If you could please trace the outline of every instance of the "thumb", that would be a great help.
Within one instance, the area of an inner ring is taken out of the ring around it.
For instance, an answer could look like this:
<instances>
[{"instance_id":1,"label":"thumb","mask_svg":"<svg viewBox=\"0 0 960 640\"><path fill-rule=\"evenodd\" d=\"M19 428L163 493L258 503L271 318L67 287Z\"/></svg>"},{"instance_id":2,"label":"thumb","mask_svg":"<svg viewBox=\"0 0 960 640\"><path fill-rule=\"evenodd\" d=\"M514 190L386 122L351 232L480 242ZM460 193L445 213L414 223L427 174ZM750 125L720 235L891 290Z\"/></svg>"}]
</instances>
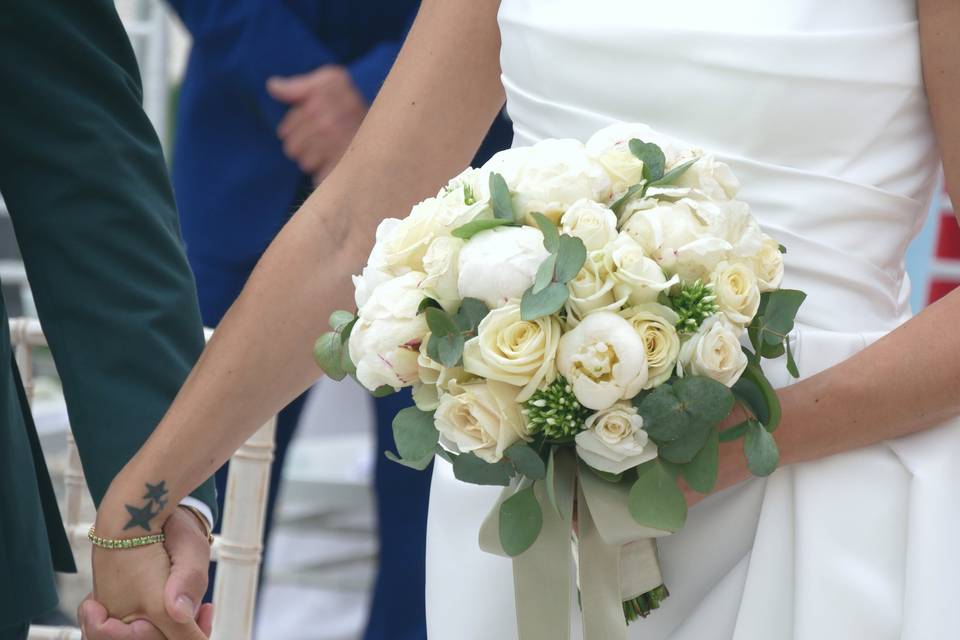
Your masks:
<instances>
[{"instance_id":1,"label":"thumb","mask_svg":"<svg viewBox=\"0 0 960 640\"><path fill-rule=\"evenodd\" d=\"M287 104L292 104L301 101L309 95L311 84L311 74L306 74L302 75L284 77L275 76L268 79L266 86L268 92L274 99Z\"/></svg>"},{"instance_id":2,"label":"thumb","mask_svg":"<svg viewBox=\"0 0 960 640\"><path fill-rule=\"evenodd\" d=\"M191 620L188 624L179 624L171 621L164 623L157 623L157 626L166 638L170 640L208 640L208 636L201 629L196 621Z\"/></svg>"},{"instance_id":3,"label":"thumb","mask_svg":"<svg viewBox=\"0 0 960 640\"><path fill-rule=\"evenodd\" d=\"M210 548L194 517L185 511L179 509L165 527L166 539L165 546L170 557L171 569L164 590L164 604L169 617L180 623L193 622L197 616L201 602L207 588L210 557Z\"/></svg>"}]
</instances>

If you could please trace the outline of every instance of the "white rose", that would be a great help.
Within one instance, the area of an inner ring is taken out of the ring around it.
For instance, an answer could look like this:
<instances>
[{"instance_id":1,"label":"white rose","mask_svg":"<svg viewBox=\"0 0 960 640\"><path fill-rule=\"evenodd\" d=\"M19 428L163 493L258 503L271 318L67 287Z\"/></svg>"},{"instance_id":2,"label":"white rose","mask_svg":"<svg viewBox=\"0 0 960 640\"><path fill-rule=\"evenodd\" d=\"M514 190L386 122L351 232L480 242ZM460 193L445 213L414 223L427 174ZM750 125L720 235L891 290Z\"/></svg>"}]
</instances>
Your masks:
<instances>
[{"instance_id":1,"label":"white rose","mask_svg":"<svg viewBox=\"0 0 960 640\"><path fill-rule=\"evenodd\" d=\"M581 239L588 252L598 250L603 248L617 237L617 218L615 213L607 207L591 200L582 199L575 202L563 215L560 222L562 232Z\"/></svg>"},{"instance_id":2,"label":"white rose","mask_svg":"<svg viewBox=\"0 0 960 640\"><path fill-rule=\"evenodd\" d=\"M715 160L714 156L705 154L700 149L688 149L680 152L673 163L668 164L667 171L690 160L696 159L672 185L652 188L648 193L652 195L663 195L671 197L687 197L717 201L733 199L739 190L740 183L727 164Z\"/></svg>"},{"instance_id":3,"label":"white rose","mask_svg":"<svg viewBox=\"0 0 960 640\"><path fill-rule=\"evenodd\" d=\"M408 216L390 225L381 242L378 235L378 244L382 245L383 258L387 266L398 276L409 270L423 271L423 258L430 244L436 237L447 236L457 227L470 221L484 209L485 205L466 206L457 203L455 197L448 200L437 198L429 198L414 206Z\"/></svg>"},{"instance_id":4,"label":"white rose","mask_svg":"<svg viewBox=\"0 0 960 640\"><path fill-rule=\"evenodd\" d=\"M675 327L680 318L671 308L655 303L626 308L621 314L633 327L641 338L646 348L649 378L643 389L648 389L658 386L672 376L680 350L680 339Z\"/></svg>"},{"instance_id":5,"label":"white rose","mask_svg":"<svg viewBox=\"0 0 960 640\"><path fill-rule=\"evenodd\" d=\"M489 313L480 323L477 336L469 340L464 348L463 361L465 371L490 380L496 380L522 388L516 398L516 402L524 402L540 387L553 381L556 376L556 354L562 330L559 320L553 315L530 321L521 320L520 304L514 301Z\"/></svg>"},{"instance_id":6,"label":"white rose","mask_svg":"<svg viewBox=\"0 0 960 640\"><path fill-rule=\"evenodd\" d=\"M679 278L675 275L668 280L659 264L645 255L643 247L628 234L621 234L616 241L607 246L604 256L604 263L608 272L615 283L615 291L618 297L628 296L631 304L640 304L655 301L661 292L669 290L672 286L679 283Z\"/></svg>"},{"instance_id":7,"label":"white rose","mask_svg":"<svg viewBox=\"0 0 960 640\"><path fill-rule=\"evenodd\" d=\"M638 183L642 178L643 163L629 150L629 141L636 138L644 142L657 144L664 152L668 166L672 166L677 156L677 148L670 140L643 124L619 123L607 127L595 133L586 143L586 148L606 170L612 182L612 202L622 196L628 188Z\"/></svg>"},{"instance_id":8,"label":"white rose","mask_svg":"<svg viewBox=\"0 0 960 640\"><path fill-rule=\"evenodd\" d=\"M778 289L782 282L784 271L784 259L779 247L779 243L769 237L765 237L760 249L750 260L752 268L757 278L760 292L766 292Z\"/></svg>"},{"instance_id":9,"label":"white rose","mask_svg":"<svg viewBox=\"0 0 960 640\"><path fill-rule=\"evenodd\" d=\"M377 287L401 274L391 272L385 258L384 241L392 232L396 225L400 223L400 219L388 218L381 221L376 231L376 241L366 265L360 275L352 276L355 292L355 301L358 308L363 306Z\"/></svg>"},{"instance_id":10,"label":"white rose","mask_svg":"<svg viewBox=\"0 0 960 640\"><path fill-rule=\"evenodd\" d=\"M569 295L566 305L568 327L574 327L585 317L589 314L597 311L616 311L624 305L627 299L626 295L618 298L614 290L616 283L605 266L605 252L601 250L589 252L582 268L575 278L568 283Z\"/></svg>"},{"instance_id":11,"label":"white rose","mask_svg":"<svg viewBox=\"0 0 960 640\"><path fill-rule=\"evenodd\" d=\"M458 286L460 298L473 297L484 301L490 309L502 306L510 299L519 298L533 283L539 266L549 255L543 245L543 236L539 230L531 227L500 227L481 232L472 237L460 251L459 260Z\"/></svg>"},{"instance_id":12,"label":"white rose","mask_svg":"<svg viewBox=\"0 0 960 640\"><path fill-rule=\"evenodd\" d=\"M717 267L711 280L717 305L733 325L745 326L750 323L757 312L760 302L760 294L757 279L750 266L742 262L722 262Z\"/></svg>"},{"instance_id":13,"label":"white rose","mask_svg":"<svg viewBox=\"0 0 960 640\"><path fill-rule=\"evenodd\" d=\"M398 389L412 384L418 377L418 357L420 344L428 329L424 316L418 313L418 307L424 297L418 286L426 274L418 272L410 272L378 286L358 313L358 320L351 333L348 344L351 358L357 369L356 377L363 386L372 391L385 385Z\"/></svg>"},{"instance_id":14,"label":"white rose","mask_svg":"<svg viewBox=\"0 0 960 640\"><path fill-rule=\"evenodd\" d=\"M440 434L442 445L456 453L473 453L487 462L495 463L501 460L504 451L518 441L528 439L519 406L514 399L519 390L505 383L489 380L461 385L455 381L450 383L449 392L442 395L434 416L435 425Z\"/></svg>"},{"instance_id":15,"label":"white rose","mask_svg":"<svg viewBox=\"0 0 960 640\"><path fill-rule=\"evenodd\" d=\"M717 314L704 321L699 330L681 346L678 364L678 374L682 376L687 375L700 375L709 377L729 387L733 386L742 374L748 363L746 356L743 352L735 330L725 319L723 314Z\"/></svg>"},{"instance_id":16,"label":"white rose","mask_svg":"<svg viewBox=\"0 0 960 640\"><path fill-rule=\"evenodd\" d=\"M561 338L557 356L558 369L571 385L578 400L585 406L594 410L606 409L619 400L632 398L644 387L648 378L648 372L645 347L640 337L626 320L615 313L603 311L591 314Z\"/></svg>"},{"instance_id":17,"label":"white rose","mask_svg":"<svg viewBox=\"0 0 960 640\"><path fill-rule=\"evenodd\" d=\"M589 155L580 141L566 139L547 139L528 147L521 147L502 151L492 157L481 170L486 173L496 172L503 176L513 195L513 205L519 219L535 224L528 214L539 211L555 223L576 200L585 199L605 202L610 198L611 182L604 168Z\"/></svg>"},{"instance_id":18,"label":"white rose","mask_svg":"<svg viewBox=\"0 0 960 640\"><path fill-rule=\"evenodd\" d=\"M426 277L421 283L421 288L431 297L437 300L448 311L452 310L459 305L460 299L458 287L458 272L459 254L464 244L463 240L449 236L434 238L423 257L423 264Z\"/></svg>"},{"instance_id":19,"label":"white rose","mask_svg":"<svg viewBox=\"0 0 960 640\"><path fill-rule=\"evenodd\" d=\"M656 444L649 440L647 433L643 429L643 420L632 403L620 402L604 410L593 414L585 422L585 430L578 433L575 439L578 456L594 469L613 474L619 474L655 458L658 452Z\"/></svg>"}]
</instances>

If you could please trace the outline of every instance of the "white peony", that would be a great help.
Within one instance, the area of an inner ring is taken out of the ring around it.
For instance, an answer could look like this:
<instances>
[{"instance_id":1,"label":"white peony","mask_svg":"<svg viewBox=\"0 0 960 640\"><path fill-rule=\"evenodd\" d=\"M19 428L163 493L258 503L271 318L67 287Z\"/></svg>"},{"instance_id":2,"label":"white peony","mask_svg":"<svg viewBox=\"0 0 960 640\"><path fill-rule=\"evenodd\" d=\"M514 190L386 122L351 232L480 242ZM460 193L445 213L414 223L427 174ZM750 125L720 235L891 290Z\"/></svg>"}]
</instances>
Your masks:
<instances>
[{"instance_id":1,"label":"white peony","mask_svg":"<svg viewBox=\"0 0 960 640\"><path fill-rule=\"evenodd\" d=\"M563 215L560 221L561 232L581 239L588 252L598 250L603 248L617 237L617 218L615 213L608 208L592 200L581 199L575 202Z\"/></svg>"},{"instance_id":2,"label":"white peony","mask_svg":"<svg viewBox=\"0 0 960 640\"><path fill-rule=\"evenodd\" d=\"M376 241L367 263L360 275L352 276L355 292L355 301L358 309L364 305L377 287L394 278L396 274L392 273L385 260L383 241L400 221L394 218L388 218L381 221L376 231Z\"/></svg>"},{"instance_id":3,"label":"white peony","mask_svg":"<svg viewBox=\"0 0 960 640\"><path fill-rule=\"evenodd\" d=\"M578 456L592 468L608 473L619 474L655 458L658 452L656 444L649 440L647 433L643 429L643 420L634 406L626 402L619 402L610 407L593 414L585 422L585 430L578 433L575 439Z\"/></svg>"},{"instance_id":4,"label":"white peony","mask_svg":"<svg viewBox=\"0 0 960 640\"><path fill-rule=\"evenodd\" d=\"M514 301L490 312L480 323L477 336L469 340L465 346L463 356L464 369L468 372L490 380L498 380L521 388L516 398L516 402L524 402L540 387L553 381L556 377L556 354L562 330L559 320L554 316L547 316L530 321L522 320L519 303Z\"/></svg>"},{"instance_id":5,"label":"white peony","mask_svg":"<svg viewBox=\"0 0 960 640\"><path fill-rule=\"evenodd\" d=\"M481 169L485 173L497 172L503 176L513 195L513 205L519 220L524 220L529 224L536 224L528 214L538 211L556 223L567 209L576 201L583 199L608 201L611 191L611 182L602 166L591 157L579 141L568 139L547 139L528 147L520 147L502 151L492 157Z\"/></svg>"},{"instance_id":6,"label":"white peony","mask_svg":"<svg viewBox=\"0 0 960 640\"><path fill-rule=\"evenodd\" d=\"M739 190L740 183L727 164L718 161L712 156L698 149L687 149L680 152L673 163L668 164L667 171L688 161L696 159L671 185L651 188L648 193L652 196L659 195L675 198L686 197L697 199L720 201L733 199Z\"/></svg>"},{"instance_id":7,"label":"white peony","mask_svg":"<svg viewBox=\"0 0 960 640\"><path fill-rule=\"evenodd\" d=\"M667 166L673 166L678 156L677 148L668 138L654 131L648 125L629 123L617 123L596 132L586 143L586 148L606 170L612 182L612 194L611 201L618 199L630 187L638 183L642 178L643 163L629 150L630 139L638 139L644 142L657 144L664 152Z\"/></svg>"},{"instance_id":8,"label":"white peony","mask_svg":"<svg viewBox=\"0 0 960 640\"><path fill-rule=\"evenodd\" d=\"M716 267L711 280L717 305L731 323L740 326L745 326L751 322L758 310L760 302L760 292L757 279L750 266L742 262L722 262Z\"/></svg>"},{"instance_id":9,"label":"white peony","mask_svg":"<svg viewBox=\"0 0 960 640\"><path fill-rule=\"evenodd\" d=\"M759 290L765 292L776 290L781 286L784 273L784 258L779 247L779 243L766 235L758 252L750 257L751 266L757 278Z\"/></svg>"},{"instance_id":10,"label":"white peony","mask_svg":"<svg viewBox=\"0 0 960 640\"><path fill-rule=\"evenodd\" d=\"M731 388L739 379L748 363L746 355L742 351L737 333L722 314L717 314L704 321L698 331L681 346L678 364L678 374L682 376L687 375L699 375L709 377Z\"/></svg>"},{"instance_id":11,"label":"white peony","mask_svg":"<svg viewBox=\"0 0 960 640\"><path fill-rule=\"evenodd\" d=\"M458 286L459 254L464 244L463 240L450 236L436 237L429 246L423 258L423 265L426 276L420 285L427 295L437 300L446 310L451 311L459 306L460 298Z\"/></svg>"},{"instance_id":12,"label":"white peony","mask_svg":"<svg viewBox=\"0 0 960 640\"><path fill-rule=\"evenodd\" d=\"M501 382L488 380L461 384L453 380L449 385L449 392L441 395L434 417L435 425L440 434L441 444L455 453L473 453L487 462L494 463L500 461L505 450L515 443L528 438L520 408L514 399L520 389Z\"/></svg>"},{"instance_id":13,"label":"white peony","mask_svg":"<svg viewBox=\"0 0 960 640\"><path fill-rule=\"evenodd\" d=\"M538 229L530 227L500 227L478 233L470 239L460 251L459 260L458 286L460 298L473 297L483 301L492 309L504 305L508 300L521 297L524 291L532 285L540 265L549 255L543 245L543 235Z\"/></svg>"},{"instance_id":14,"label":"white peony","mask_svg":"<svg viewBox=\"0 0 960 640\"><path fill-rule=\"evenodd\" d=\"M577 399L585 406L594 410L606 409L619 400L632 398L644 387L648 378L648 371L645 346L633 327L622 317L612 312L600 311L589 315L579 324L561 338L557 358L558 370L569 382Z\"/></svg>"},{"instance_id":15,"label":"white peony","mask_svg":"<svg viewBox=\"0 0 960 640\"><path fill-rule=\"evenodd\" d=\"M644 388L648 389L658 386L671 377L675 368L680 349L680 339L675 327L680 318L671 308L655 303L651 303L627 308L620 313L633 327L641 338L645 346L648 365L649 378Z\"/></svg>"},{"instance_id":16,"label":"white peony","mask_svg":"<svg viewBox=\"0 0 960 640\"><path fill-rule=\"evenodd\" d=\"M605 266L604 250L589 252L582 268L575 278L568 283L569 295L566 305L568 326L573 327L589 314L600 310L615 311L619 309L625 304L627 299L626 295L618 298L614 290L616 283Z\"/></svg>"},{"instance_id":17,"label":"white peony","mask_svg":"<svg viewBox=\"0 0 960 640\"><path fill-rule=\"evenodd\" d=\"M418 359L420 343L428 330L424 316L418 313L418 307L424 297L418 286L426 275L420 272L410 272L378 286L358 312L358 320L351 333L348 344L351 358L357 369L356 377L363 386L372 391L384 385L398 389L412 384L418 377Z\"/></svg>"},{"instance_id":18,"label":"white peony","mask_svg":"<svg viewBox=\"0 0 960 640\"><path fill-rule=\"evenodd\" d=\"M614 242L607 246L604 255L604 263L607 271L615 283L615 292L618 297L628 297L630 304L641 304L655 301L661 292L667 291L674 285L679 283L679 278L675 275L668 280L659 264L646 256L643 247L628 234L621 234Z\"/></svg>"}]
</instances>

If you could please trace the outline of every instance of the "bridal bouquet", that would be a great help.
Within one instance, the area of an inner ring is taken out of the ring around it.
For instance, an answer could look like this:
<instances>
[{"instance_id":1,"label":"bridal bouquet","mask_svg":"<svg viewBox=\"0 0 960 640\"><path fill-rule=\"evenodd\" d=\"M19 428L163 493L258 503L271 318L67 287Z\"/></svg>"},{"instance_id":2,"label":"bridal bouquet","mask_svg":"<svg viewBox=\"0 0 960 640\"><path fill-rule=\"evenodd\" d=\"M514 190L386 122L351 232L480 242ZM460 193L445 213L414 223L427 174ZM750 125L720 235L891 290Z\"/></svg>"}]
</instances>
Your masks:
<instances>
[{"instance_id":1,"label":"bridal bouquet","mask_svg":"<svg viewBox=\"0 0 960 640\"><path fill-rule=\"evenodd\" d=\"M480 169L468 168L434 196L416 205L406 218L383 220L367 265L355 279L357 314L337 310L314 348L318 364L335 380L350 374L377 395L412 386L415 405L400 412L392 424L398 453L385 453L393 461L422 471L437 455L447 460L459 481L506 487L479 535L484 549L514 558L520 638L556 637L567 626L572 547L588 638L624 638L626 622L653 610L667 594L660 575L655 539L683 528L687 507L678 479L700 493L711 492L717 478L719 442L741 439L749 470L762 477L775 471L779 454L772 434L781 416L777 397L760 367L762 358L783 358L793 377L798 375L788 337L804 293L780 288L785 249L762 231L745 203L735 199L739 184L729 167L699 150L680 147L641 125L616 125L597 132L587 143L553 139L501 152ZM747 420L721 430L736 401L745 406Z\"/></svg>"}]
</instances>

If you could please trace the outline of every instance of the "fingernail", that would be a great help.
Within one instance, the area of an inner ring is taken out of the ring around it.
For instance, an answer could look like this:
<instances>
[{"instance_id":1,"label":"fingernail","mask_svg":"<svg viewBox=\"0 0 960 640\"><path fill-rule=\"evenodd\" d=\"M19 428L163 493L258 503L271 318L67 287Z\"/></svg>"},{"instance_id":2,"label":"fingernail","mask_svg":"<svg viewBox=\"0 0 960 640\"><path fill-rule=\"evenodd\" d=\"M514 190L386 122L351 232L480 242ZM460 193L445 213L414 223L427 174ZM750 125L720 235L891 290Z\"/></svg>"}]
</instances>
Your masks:
<instances>
[{"instance_id":1,"label":"fingernail","mask_svg":"<svg viewBox=\"0 0 960 640\"><path fill-rule=\"evenodd\" d=\"M176 608L183 614L184 618L193 619L197 615L198 607L187 595L181 595L176 600Z\"/></svg>"}]
</instances>

